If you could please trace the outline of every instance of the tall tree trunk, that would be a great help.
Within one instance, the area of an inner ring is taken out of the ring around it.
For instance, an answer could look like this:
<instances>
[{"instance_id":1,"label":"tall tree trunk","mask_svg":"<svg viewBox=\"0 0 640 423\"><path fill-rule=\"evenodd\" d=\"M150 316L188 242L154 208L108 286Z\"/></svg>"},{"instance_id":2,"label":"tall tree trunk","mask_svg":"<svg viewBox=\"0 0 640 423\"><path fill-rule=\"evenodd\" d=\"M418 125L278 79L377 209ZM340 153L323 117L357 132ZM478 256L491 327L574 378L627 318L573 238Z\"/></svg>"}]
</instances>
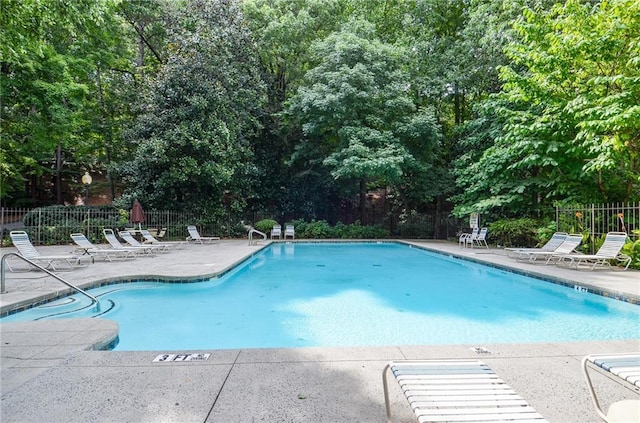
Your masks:
<instances>
[{"instance_id":1,"label":"tall tree trunk","mask_svg":"<svg viewBox=\"0 0 640 423\"><path fill-rule=\"evenodd\" d=\"M455 121L455 125L458 125L462 123L462 108L460 94L457 82L454 82L454 107Z\"/></svg>"},{"instance_id":2,"label":"tall tree trunk","mask_svg":"<svg viewBox=\"0 0 640 423\"><path fill-rule=\"evenodd\" d=\"M436 197L436 207L434 219L434 239L440 239L444 238L441 232L442 218L443 198L441 194Z\"/></svg>"},{"instance_id":3,"label":"tall tree trunk","mask_svg":"<svg viewBox=\"0 0 640 423\"><path fill-rule=\"evenodd\" d=\"M56 194L56 204L63 204L62 189L62 148L59 142L56 149L56 160L55 158L56 166L55 178Z\"/></svg>"},{"instance_id":4,"label":"tall tree trunk","mask_svg":"<svg viewBox=\"0 0 640 423\"><path fill-rule=\"evenodd\" d=\"M100 106L101 106L102 114L101 119L103 127L103 132L105 135L105 151L106 173L107 181L109 185L111 203L114 201L115 195L115 187L109 169L112 139L112 128L109 122L108 113L104 100L104 99L100 68L98 67L96 72L97 80L97 84Z\"/></svg>"},{"instance_id":5,"label":"tall tree trunk","mask_svg":"<svg viewBox=\"0 0 640 423\"><path fill-rule=\"evenodd\" d=\"M366 225L366 179L361 177L359 187L360 216L360 220L361 224Z\"/></svg>"},{"instance_id":6,"label":"tall tree trunk","mask_svg":"<svg viewBox=\"0 0 640 423\"><path fill-rule=\"evenodd\" d=\"M145 43L143 35L144 31L144 24L140 24L139 27L135 27L138 34L139 35L138 40L138 45L137 64L137 68L142 68L144 65L144 61Z\"/></svg>"}]
</instances>

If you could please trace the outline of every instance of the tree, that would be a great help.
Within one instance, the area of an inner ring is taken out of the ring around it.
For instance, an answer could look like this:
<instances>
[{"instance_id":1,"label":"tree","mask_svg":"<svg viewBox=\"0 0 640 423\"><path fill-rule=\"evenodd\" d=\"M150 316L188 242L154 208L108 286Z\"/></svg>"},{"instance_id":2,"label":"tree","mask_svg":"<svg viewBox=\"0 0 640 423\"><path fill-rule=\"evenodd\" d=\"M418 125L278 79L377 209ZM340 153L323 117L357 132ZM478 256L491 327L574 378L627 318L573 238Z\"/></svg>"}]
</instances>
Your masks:
<instances>
[{"instance_id":1,"label":"tree","mask_svg":"<svg viewBox=\"0 0 640 423\"><path fill-rule=\"evenodd\" d=\"M249 188L253 170L250 141L258 126L258 118L264 99L264 89L257 67L255 47L236 1L189 0L179 9L171 20L175 25L168 28L169 49L167 61L154 81L149 84L148 93L144 101L144 113L140 115L128 137L137 147L134 158L120 167L129 186L123 202L137 197L148 206L197 211L212 219L220 217L225 210L224 198L231 201L230 208L240 207L251 193Z\"/></svg>"},{"instance_id":2,"label":"tree","mask_svg":"<svg viewBox=\"0 0 640 423\"><path fill-rule=\"evenodd\" d=\"M541 9L526 9L523 18L517 22L518 39L509 45L508 52L511 64L502 68L503 93L488 102L502 125L494 143L468 172L462 171L459 181L467 192L480 192L482 185L489 187L482 196L466 196L459 210L472 208L476 211L529 212L550 207L554 201L584 202L631 201L639 197L638 181L640 165L640 111L637 100L640 96L638 50L637 41L640 37L640 24L637 18L640 7L636 1L617 0L593 5L574 1L545 10Z\"/></svg>"},{"instance_id":3,"label":"tree","mask_svg":"<svg viewBox=\"0 0 640 423\"><path fill-rule=\"evenodd\" d=\"M335 180L357 181L360 198L361 221L365 221L364 210L367 182L376 187L397 184L403 180L404 170L415 160L405 144L419 142L421 150L431 150L438 140L438 132L428 110L417 110L408 93L408 78L402 67L403 50L383 43L376 39L371 25L365 21L354 20L315 45L313 51L317 64L305 76L305 81L291 101L288 113L301 123L305 137L297 147L293 160L301 160L310 167L328 166Z\"/></svg>"},{"instance_id":4,"label":"tree","mask_svg":"<svg viewBox=\"0 0 640 423\"><path fill-rule=\"evenodd\" d=\"M0 9L0 24L3 29L0 36L0 74L2 111L2 144L0 148L1 168L0 199L16 202L29 195L32 204L38 201L61 203L71 198L63 196L64 163L73 162L83 142L82 132L84 127L84 102L92 90L87 83L95 65L93 54L87 55L88 51L99 55L100 45L95 41L112 36L108 32L111 28L104 22L111 22L110 15L114 4L109 0L91 2L23 1L6 1Z\"/></svg>"},{"instance_id":5,"label":"tree","mask_svg":"<svg viewBox=\"0 0 640 423\"><path fill-rule=\"evenodd\" d=\"M282 113L285 103L295 92L311 62L310 48L312 43L337 29L344 18L349 0L249 0L241 3L249 25L254 33L262 75L267 87L267 101L261 120L263 128L260 135L253 142L254 160L259 177L255 179L255 194L250 206L264 210L276 210L285 215L316 217L315 210L328 205L332 182L324 175L308 173L288 161L301 134L300 128L285 125ZM318 192L313 192L313 188L318 188Z\"/></svg>"}]
</instances>

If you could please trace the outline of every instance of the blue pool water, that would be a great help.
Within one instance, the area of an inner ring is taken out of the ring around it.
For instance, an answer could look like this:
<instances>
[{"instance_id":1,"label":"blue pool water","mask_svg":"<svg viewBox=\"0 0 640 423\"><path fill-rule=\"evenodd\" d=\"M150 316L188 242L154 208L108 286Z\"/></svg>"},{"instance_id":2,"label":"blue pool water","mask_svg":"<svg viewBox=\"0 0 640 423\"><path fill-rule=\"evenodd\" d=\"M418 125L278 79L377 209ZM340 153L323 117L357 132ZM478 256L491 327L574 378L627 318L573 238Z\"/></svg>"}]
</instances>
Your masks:
<instances>
[{"instance_id":1,"label":"blue pool water","mask_svg":"<svg viewBox=\"0 0 640 423\"><path fill-rule=\"evenodd\" d=\"M633 339L640 337L640 307L531 278L393 243L333 243L329 244L279 243L271 246L223 277L206 282L179 284L141 282L106 286L88 291L101 300L101 317L116 320L120 326L118 350L177 350L276 347L438 344L472 344L502 342L552 342L594 340ZM96 315L84 296L72 296L4 318L0 322Z\"/></svg>"}]
</instances>

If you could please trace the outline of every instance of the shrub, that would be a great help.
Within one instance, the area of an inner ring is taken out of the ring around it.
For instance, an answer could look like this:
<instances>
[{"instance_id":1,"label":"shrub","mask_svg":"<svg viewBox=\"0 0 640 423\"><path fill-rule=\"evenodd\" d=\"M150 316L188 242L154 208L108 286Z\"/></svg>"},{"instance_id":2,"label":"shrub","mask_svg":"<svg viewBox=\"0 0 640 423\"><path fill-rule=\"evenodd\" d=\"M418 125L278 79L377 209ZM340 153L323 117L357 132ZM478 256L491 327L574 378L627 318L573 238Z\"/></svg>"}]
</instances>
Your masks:
<instances>
[{"instance_id":1,"label":"shrub","mask_svg":"<svg viewBox=\"0 0 640 423\"><path fill-rule=\"evenodd\" d=\"M636 269L640 270L640 239L639 237L636 241L628 242L625 244L622 250L622 253L627 255L627 256L631 257L631 262L629 268ZM634 230L632 231L636 236L640 237L640 231L640 230Z\"/></svg>"},{"instance_id":2,"label":"shrub","mask_svg":"<svg viewBox=\"0 0 640 423\"><path fill-rule=\"evenodd\" d=\"M323 220L319 221L312 220L306 227L305 230L304 235L299 235L300 237L318 239L322 239L333 238L333 232L332 228L327 221ZM299 232L296 228L296 234Z\"/></svg>"},{"instance_id":3,"label":"shrub","mask_svg":"<svg viewBox=\"0 0 640 423\"><path fill-rule=\"evenodd\" d=\"M120 228L128 222L126 211L109 206L93 206L89 207L79 206L64 206L57 205L53 206L42 207L31 210L24 216L23 221L24 226L32 241L37 239L39 243L47 245L70 244L70 234L76 232L86 232L89 239L94 242L101 241L101 232L103 228Z\"/></svg>"},{"instance_id":4,"label":"shrub","mask_svg":"<svg viewBox=\"0 0 640 423\"><path fill-rule=\"evenodd\" d=\"M265 219L258 221L255 225L255 229L256 229L267 234L271 232L272 228L276 225L278 225L278 222L272 219Z\"/></svg>"},{"instance_id":5,"label":"shrub","mask_svg":"<svg viewBox=\"0 0 640 423\"><path fill-rule=\"evenodd\" d=\"M503 219L496 221L489 225L489 235L492 241L499 245L510 247L531 247L540 246L550 238L552 234L551 224L547 222L543 222L539 220L530 218L520 218L518 219ZM552 227L555 228L555 222Z\"/></svg>"},{"instance_id":6,"label":"shrub","mask_svg":"<svg viewBox=\"0 0 640 423\"><path fill-rule=\"evenodd\" d=\"M333 229L334 235L335 238L348 239L375 239L384 238L389 236L389 232L380 225L366 226L361 225L359 221L349 225L338 222Z\"/></svg>"},{"instance_id":7,"label":"shrub","mask_svg":"<svg viewBox=\"0 0 640 423\"><path fill-rule=\"evenodd\" d=\"M376 239L385 238L389 237L390 234L389 231L383 228L382 225L373 225L371 226L360 226L361 234L358 238Z\"/></svg>"},{"instance_id":8,"label":"shrub","mask_svg":"<svg viewBox=\"0 0 640 423\"><path fill-rule=\"evenodd\" d=\"M389 232L380 225L364 226L357 222L347 225L339 221L335 226L332 226L325 220L306 222L303 220L295 220L287 223L295 227L296 238L319 239L329 239L333 238L340 239L377 239L384 238L389 236Z\"/></svg>"},{"instance_id":9,"label":"shrub","mask_svg":"<svg viewBox=\"0 0 640 423\"><path fill-rule=\"evenodd\" d=\"M557 231L556 221L549 221L546 226L542 226L537 229L538 247L543 245L552 238L553 234Z\"/></svg>"}]
</instances>

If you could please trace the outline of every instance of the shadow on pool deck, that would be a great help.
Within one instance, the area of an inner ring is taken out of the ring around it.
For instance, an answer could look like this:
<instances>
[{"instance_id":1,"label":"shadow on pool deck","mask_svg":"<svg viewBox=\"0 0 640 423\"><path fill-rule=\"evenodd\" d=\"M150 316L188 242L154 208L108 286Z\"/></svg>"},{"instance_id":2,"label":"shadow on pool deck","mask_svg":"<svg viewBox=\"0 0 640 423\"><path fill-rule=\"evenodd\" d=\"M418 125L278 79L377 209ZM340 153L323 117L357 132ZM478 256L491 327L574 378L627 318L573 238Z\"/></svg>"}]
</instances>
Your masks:
<instances>
[{"instance_id":1,"label":"shadow on pool deck","mask_svg":"<svg viewBox=\"0 0 640 423\"><path fill-rule=\"evenodd\" d=\"M328 348L207 350L211 357L205 362L163 363L152 362L161 352L96 351L112 342L117 335L117 323L103 319L69 319L65 320L0 324L1 362L0 384L1 394L0 418L2 422L307 422L369 422L385 420L381 373L386 361L393 359L458 358L481 358L550 422L598 422L580 370L580 359L587 354L640 350L640 340L596 342ZM246 240L233 240L214 245L194 245L155 257L109 263L98 262L86 268L61 273L70 282L86 287L105 280L161 277L166 278L209 276L222 272L259 250L262 246L248 246ZM572 284L633 299L640 298L640 272L610 270L593 272L519 263L507 258L501 250L463 249L452 243L424 240L413 244L493 265L513 267L523 272L538 273ZM0 306L3 312L45 296L54 296L65 290L62 284L40 272L8 273L5 294L0 295ZM625 398L637 398L639 394L604 377L596 377L595 382L603 394L603 405ZM414 417L399 388L391 384L394 416L398 422L415 422ZM40 247L42 254L60 254L68 252L72 247ZM470 349L481 345L491 353L478 355ZM13 251L4 247L3 253Z\"/></svg>"}]
</instances>

